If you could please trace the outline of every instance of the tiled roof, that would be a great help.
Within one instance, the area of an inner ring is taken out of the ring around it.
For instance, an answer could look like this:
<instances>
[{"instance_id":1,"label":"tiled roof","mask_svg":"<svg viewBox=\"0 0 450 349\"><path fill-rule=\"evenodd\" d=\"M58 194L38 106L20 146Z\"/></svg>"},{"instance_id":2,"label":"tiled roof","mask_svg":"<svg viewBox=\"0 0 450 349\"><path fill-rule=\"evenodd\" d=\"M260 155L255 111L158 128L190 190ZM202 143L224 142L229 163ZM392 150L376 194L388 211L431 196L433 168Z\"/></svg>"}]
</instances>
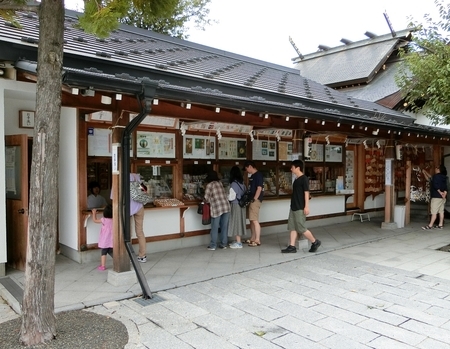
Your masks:
<instances>
[{"instance_id":1,"label":"tiled roof","mask_svg":"<svg viewBox=\"0 0 450 349\"><path fill-rule=\"evenodd\" d=\"M379 70L375 79L372 80L370 84L363 84L343 89L342 92L354 98L367 100L368 101L376 102L399 91L399 88L395 81L395 76L398 71L399 65L402 63L398 61L397 62L386 64L384 69Z\"/></svg>"},{"instance_id":2,"label":"tiled roof","mask_svg":"<svg viewBox=\"0 0 450 349\"><path fill-rule=\"evenodd\" d=\"M197 91L212 91L210 87L214 86L215 95L228 101L241 100L269 107L280 106L293 111L312 110L331 116L365 120L382 116L383 122L395 125L411 125L414 119L374 103L353 98L299 75L298 70L258 60L129 26L122 26L111 34L109 38L101 40L76 27L78 14L67 10L65 24L64 65L67 71L80 72L84 69L93 67L105 78L113 78L119 73L125 73L130 75L128 79L139 81L145 77L158 80L164 80L164 85L167 90L181 90L193 93ZM21 58L35 60L38 41L38 18L34 14L20 13L19 21L24 28L18 29L0 20L0 59L6 59L13 56L13 48L20 47Z\"/></svg>"},{"instance_id":3,"label":"tiled roof","mask_svg":"<svg viewBox=\"0 0 450 349\"><path fill-rule=\"evenodd\" d=\"M396 51L399 45L403 45L411 35L411 30L404 30L397 33L395 37L389 34L355 42L345 45L341 45L334 48L305 55L303 59L297 59L296 66L300 71L301 75L325 85L333 87L344 86L350 84L366 83L371 81L382 66L388 59L392 52Z\"/></svg>"}]
</instances>

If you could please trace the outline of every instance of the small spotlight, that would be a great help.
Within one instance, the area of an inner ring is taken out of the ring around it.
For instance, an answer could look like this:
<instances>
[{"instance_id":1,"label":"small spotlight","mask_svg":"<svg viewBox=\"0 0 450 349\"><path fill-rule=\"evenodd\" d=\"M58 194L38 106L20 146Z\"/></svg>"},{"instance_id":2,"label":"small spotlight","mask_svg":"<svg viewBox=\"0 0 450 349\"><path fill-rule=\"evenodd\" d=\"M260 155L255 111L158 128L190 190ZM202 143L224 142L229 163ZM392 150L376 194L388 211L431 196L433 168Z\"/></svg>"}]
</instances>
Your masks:
<instances>
[{"instance_id":1,"label":"small spotlight","mask_svg":"<svg viewBox=\"0 0 450 349\"><path fill-rule=\"evenodd\" d=\"M323 120L321 123L321 125L325 125L325 121Z\"/></svg>"},{"instance_id":2,"label":"small spotlight","mask_svg":"<svg viewBox=\"0 0 450 349\"><path fill-rule=\"evenodd\" d=\"M265 113L264 116L265 119L268 119L269 115L270 114Z\"/></svg>"},{"instance_id":3,"label":"small spotlight","mask_svg":"<svg viewBox=\"0 0 450 349\"><path fill-rule=\"evenodd\" d=\"M186 109L191 109L191 103L186 103Z\"/></svg>"},{"instance_id":4,"label":"small spotlight","mask_svg":"<svg viewBox=\"0 0 450 349\"><path fill-rule=\"evenodd\" d=\"M304 122L306 125L308 123L308 119L306 118Z\"/></svg>"},{"instance_id":5,"label":"small spotlight","mask_svg":"<svg viewBox=\"0 0 450 349\"><path fill-rule=\"evenodd\" d=\"M285 120L288 121L289 121L289 116L286 116Z\"/></svg>"},{"instance_id":6,"label":"small spotlight","mask_svg":"<svg viewBox=\"0 0 450 349\"><path fill-rule=\"evenodd\" d=\"M339 126L341 125L339 121L337 124L337 127L341 127Z\"/></svg>"},{"instance_id":7,"label":"small spotlight","mask_svg":"<svg viewBox=\"0 0 450 349\"><path fill-rule=\"evenodd\" d=\"M242 117L246 115L246 114L245 110L242 110L240 114Z\"/></svg>"},{"instance_id":8,"label":"small spotlight","mask_svg":"<svg viewBox=\"0 0 450 349\"><path fill-rule=\"evenodd\" d=\"M391 132L391 130L388 130L388 134L392 133Z\"/></svg>"},{"instance_id":9,"label":"small spotlight","mask_svg":"<svg viewBox=\"0 0 450 349\"><path fill-rule=\"evenodd\" d=\"M116 94L115 99L118 100L122 100L122 94Z\"/></svg>"},{"instance_id":10,"label":"small spotlight","mask_svg":"<svg viewBox=\"0 0 450 349\"><path fill-rule=\"evenodd\" d=\"M351 129L354 129L355 125L353 125L352 124Z\"/></svg>"},{"instance_id":11,"label":"small spotlight","mask_svg":"<svg viewBox=\"0 0 450 349\"><path fill-rule=\"evenodd\" d=\"M364 129L364 131L367 131L367 125Z\"/></svg>"},{"instance_id":12,"label":"small spotlight","mask_svg":"<svg viewBox=\"0 0 450 349\"><path fill-rule=\"evenodd\" d=\"M77 88L72 88L71 94L72 93L74 95L78 95L79 93L79 89Z\"/></svg>"},{"instance_id":13,"label":"small spotlight","mask_svg":"<svg viewBox=\"0 0 450 349\"><path fill-rule=\"evenodd\" d=\"M153 99L153 105L158 105L159 104L159 100L157 99Z\"/></svg>"},{"instance_id":14,"label":"small spotlight","mask_svg":"<svg viewBox=\"0 0 450 349\"><path fill-rule=\"evenodd\" d=\"M216 113L220 113L220 107L216 107L215 110Z\"/></svg>"}]
</instances>

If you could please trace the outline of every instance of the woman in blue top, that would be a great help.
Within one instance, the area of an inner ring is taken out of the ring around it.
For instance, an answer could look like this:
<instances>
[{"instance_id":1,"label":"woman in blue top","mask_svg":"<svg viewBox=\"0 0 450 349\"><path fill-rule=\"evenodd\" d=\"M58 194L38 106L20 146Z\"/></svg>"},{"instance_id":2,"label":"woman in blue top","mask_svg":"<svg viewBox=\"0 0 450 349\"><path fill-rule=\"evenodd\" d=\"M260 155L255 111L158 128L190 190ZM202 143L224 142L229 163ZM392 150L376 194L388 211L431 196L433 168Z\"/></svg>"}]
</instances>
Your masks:
<instances>
[{"instance_id":1,"label":"woman in blue top","mask_svg":"<svg viewBox=\"0 0 450 349\"><path fill-rule=\"evenodd\" d=\"M245 236L246 232L246 211L245 207L241 207L238 202L238 201L246 191L246 187L243 181L243 177L240 168L237 166L233 166L230 171L230 178L229 176L230 186L228 198L230 202L231 206L231 211L229 220L228 231L228 236L231 237L235 236L236 241L230 244L230 248L237 249L242 248L242 244L241 237Z\"/></svg>"}]
</instances>

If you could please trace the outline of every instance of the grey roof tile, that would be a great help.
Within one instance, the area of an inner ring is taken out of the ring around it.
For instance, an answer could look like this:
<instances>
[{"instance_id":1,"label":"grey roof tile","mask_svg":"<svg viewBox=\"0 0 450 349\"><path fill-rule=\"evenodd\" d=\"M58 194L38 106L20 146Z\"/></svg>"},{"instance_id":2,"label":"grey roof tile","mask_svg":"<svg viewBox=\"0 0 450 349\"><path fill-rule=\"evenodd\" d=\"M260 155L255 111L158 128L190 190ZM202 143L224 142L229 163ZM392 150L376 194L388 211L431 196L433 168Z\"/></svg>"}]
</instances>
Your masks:
<instances>
[{"instance_id":1,"label":"grey roof tile","mask_svg":"<svg viewBox=\"0 0 450 349\"><path fill-rule=\"evenodd\" d=\"M338 106L353 110L349 115L364 115L368 111L376 111L385 115L390 115L389 120L395 123L412 123L412 118L370 102L353 98L300 75L298 70L250 58L141 29L128 26L122 26L111 34L109 38L101 40L76 27L77 21L74 11L67 11L66 15L64 36L66 40L64 46L65 57L77 57L72 66L65 69L84 69L87 62L104 71L105 76L114 76L118 69L132 68L137 72L132 75L152 77L152 72L163 71L167 74L196 78L200 87L203 81L213 81L221 86L250 88L255 96L270 93L275 97L265 103L278 104L287 104L276 100L290 98L293 108L309 103L322 104L321 110L333 114ZM20 29L5 25L5 21L0 21L0 41L37 47L38 31L36 27L38 20L36 16L23 13L18 19L24 28ZM393 43L382 42L373 45L367 54L375 52L377 59L392 49ZM368 67L361 64L354 64L354 77L368 74L372 66ZM356 57L352 59L353 52L343 52L345 58L356 61ZM345 64L337 63L333 66L342 70L347 69ZM231 99L251 98L247 96L228 96ZM191 89L195 87L172 86L171 88Z\"/></svg>"},{"instance_id":2,"label":"grey roof tile","mask_svg":"<svg viewBox=\"0 0 450 349\"><path fill-rule=\"evenodd\" d=\"M369 39L363 40L346 45L341 45L326 51L322 51L305 55L303 59L298 59L296 67L300 70L301 75L325 85L334 86L338 85L342 86L348 83L355 83L369 82L380 67L397 48L400 45L411 35L411 30L404 30L397 33L396 38L388 34Z\"/></svg>"}]
</instances>

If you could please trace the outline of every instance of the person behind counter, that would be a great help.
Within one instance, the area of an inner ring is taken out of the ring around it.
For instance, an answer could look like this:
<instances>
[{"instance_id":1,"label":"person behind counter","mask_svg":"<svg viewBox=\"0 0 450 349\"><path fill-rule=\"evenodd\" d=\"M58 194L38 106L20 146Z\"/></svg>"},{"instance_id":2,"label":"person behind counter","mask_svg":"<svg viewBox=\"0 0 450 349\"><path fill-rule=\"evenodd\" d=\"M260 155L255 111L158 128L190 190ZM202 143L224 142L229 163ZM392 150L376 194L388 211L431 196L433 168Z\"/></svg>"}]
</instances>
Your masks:
<instances>
[{"instance_id":1,"label":"person behind counter","mask_svg":"<svg viewBox=\"0 0 450 349\"><path fill-rule=\"evenodd\" d=\"M98 182L94 181L89 184L89 189L91 194L87 197L87 205L89 209L96 208L102 208L106 206L107 202L105 198L101 195L100 194L100 186Z\"/></svg>"},{"instance_id":2,"label":"person behind counter","mask_svg":"<svg viewBox=\"0 0 450 349\"><path fill-rule=\"evenodd\" d=\"M211 171L207 176L205 181L207 184L205 190L204 200L210 204L211 220L211 232L210 230L211 240L207 250L215 251L217 247L221 249L226 249L228 242L228 231L229 217L231 209L228 197L216 171ZM220 237L219 234L219 227L220 229Z\"/></svg>"}]
</instances>

